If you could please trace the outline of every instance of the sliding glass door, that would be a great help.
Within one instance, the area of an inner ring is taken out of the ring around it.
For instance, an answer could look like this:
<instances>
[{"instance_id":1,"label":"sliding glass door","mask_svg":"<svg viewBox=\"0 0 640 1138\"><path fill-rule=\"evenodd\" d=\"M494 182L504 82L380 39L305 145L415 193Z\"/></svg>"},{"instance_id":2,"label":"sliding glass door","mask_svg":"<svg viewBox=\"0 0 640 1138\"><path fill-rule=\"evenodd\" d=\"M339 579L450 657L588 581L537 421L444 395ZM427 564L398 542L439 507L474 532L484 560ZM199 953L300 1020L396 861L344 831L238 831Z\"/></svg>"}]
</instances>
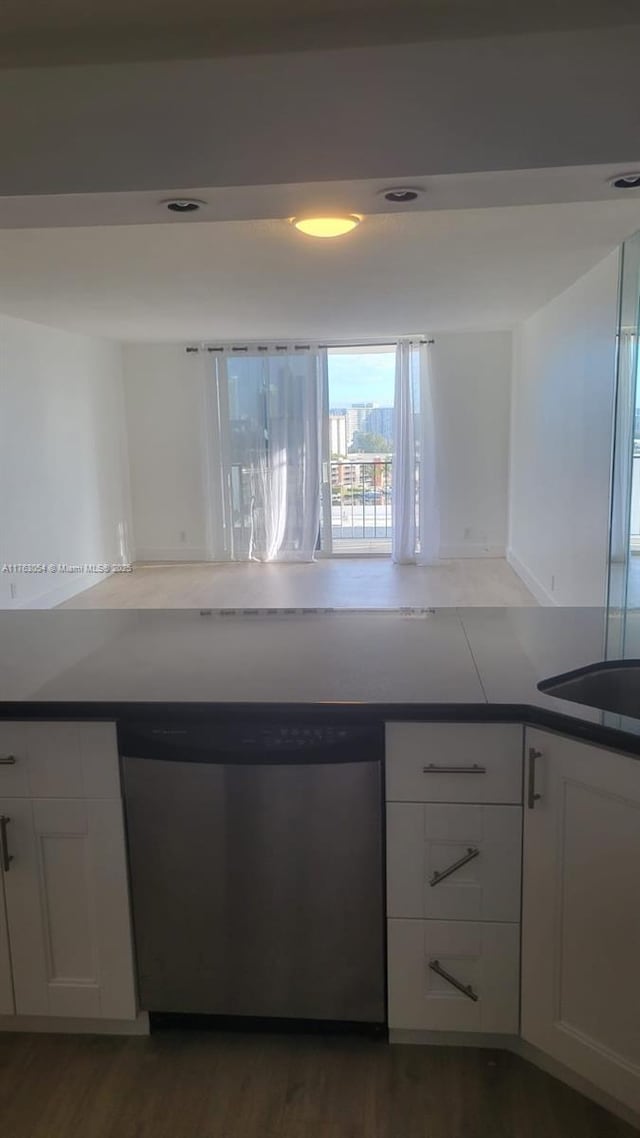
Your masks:
<instances>
[{"instance_id":1,"label":"sliding glass door","mask_svg":"<svg viewBox=\"0 0 640 1138\"><path fill-rule=\"evenodd\" d=\"M220 488L220 507L211 525L219 530L211 544L223 548L229 560L280 561L312 561L318 544L320 521L320 438L323 355L318 349L276 345L237 347L209 351L214 360L208 414L211 444L209 448L211 471Z\"/></svg>"},{"instance_id":2,"label":"sliding glass door","mask_svg":"<svg viewBox=\"0 0 640 1138\"><path fill-rule=\"evenodd\" d=\"M418 524L418 502L428 501L434 485L432 474L425 476L422 418L432 419L422 406L425 377L421 362L423 341L403 340L396 351L396 344L330 348L296 345L251 345L204 349L209 364L208 403L205 417L208 448L210 515L210 547L212 559L266 561L310 561L316 556L391 556L393 535L405 535L409 518L411 533L400 549L396 539L393 558L407 563L423 557L422 513ZM400 453L393 456L396 434ZM396 409L396 378L400 392ZM399 367L409 359L411 368Z\"/></svg>"}]
</instances>

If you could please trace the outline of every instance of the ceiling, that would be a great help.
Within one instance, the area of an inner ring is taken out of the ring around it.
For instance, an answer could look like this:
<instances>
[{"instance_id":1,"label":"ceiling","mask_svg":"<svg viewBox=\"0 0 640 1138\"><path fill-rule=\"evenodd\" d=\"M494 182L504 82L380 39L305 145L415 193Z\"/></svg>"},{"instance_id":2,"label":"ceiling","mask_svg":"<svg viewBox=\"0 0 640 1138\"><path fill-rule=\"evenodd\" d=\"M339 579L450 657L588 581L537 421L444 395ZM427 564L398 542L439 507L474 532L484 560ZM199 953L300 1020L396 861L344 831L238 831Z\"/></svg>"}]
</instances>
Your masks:
<instances>
[{"instance_id":1,"label":"ceiling","mask_svg":"<svg viewBox=\"0 0 640 1138\"><path fill-rule=\"evenodd\" d=\"M538 205L569 202L621 201L624 195L610 184L619 175L640 170L640 160L628 156L625 161L598 165L484 171L437 175L405 174L401 177L233 186L194 186L175 189L93 193L32 194L16 196L0 195L0 229L31 228L122 226L164 223L182 226L215 221L248 221L286 217L304 213L350 212L368 215L393 212L399 214L439 210L472 209L520 205ZM398 187L415 187L419 192L415 201L391 208L384 196L385 190ZM202 207L196 213L181 216L167 211L165 202L177 197L196 198ZM640 190L631 193L640 200Z\"/></svg>"},{"instance_id":2,"label":"ceiling","mask_svg":"<svg viewBox=\"0 0 640 1138\"><path fill-rule=\"evenodd\" d=\"M508 329L563 290L640 226L640 197L624 200L373 215L348 237L322 242L300 236L285 220L231 221L76 228L0 230L0 311L37 322L125 340L168 341L278 337L342 340L429 330Z\"/></svg>"},{"instance_id":3,"label":"ceiling","mask_svg":"<svg viewBox=\"0 0 640 1138\"><path fill-rule=\"evenodd\" d=\"M180 0L98 0L4 0L0 8L0 66L21 66L99 61L187 57L259 51L275 51L405 42L418 39L447 38L613 25L638 22L637 0L541 0L521 4L512 0L268 0Z\"/></svg>"}]
</instances>

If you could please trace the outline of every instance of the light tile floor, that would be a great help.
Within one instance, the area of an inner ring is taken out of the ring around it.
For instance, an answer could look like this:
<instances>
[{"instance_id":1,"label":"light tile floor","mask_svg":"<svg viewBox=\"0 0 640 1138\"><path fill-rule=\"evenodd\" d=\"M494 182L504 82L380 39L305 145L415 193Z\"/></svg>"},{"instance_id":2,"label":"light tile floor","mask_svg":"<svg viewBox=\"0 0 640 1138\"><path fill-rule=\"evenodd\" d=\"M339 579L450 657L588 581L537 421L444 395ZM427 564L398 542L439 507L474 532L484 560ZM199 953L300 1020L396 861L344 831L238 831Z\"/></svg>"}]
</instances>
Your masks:
<instances>
[{"instance_id":1,"label":"light tile floor","mask_svg":"<svg viewBox=\"0 0 640 1138\"><path fill-rule=\"evenodd\" d=\"M301 607L365 608L432 607L515 607L536 605L535 599L504 559L464 559L444 561L433 567L396 565L384 558L346 558L317 561L311 564L197 563L138 565L131 574L117 574L65 602L61 608L268 608Z\"/></svg>"}]
</instances>

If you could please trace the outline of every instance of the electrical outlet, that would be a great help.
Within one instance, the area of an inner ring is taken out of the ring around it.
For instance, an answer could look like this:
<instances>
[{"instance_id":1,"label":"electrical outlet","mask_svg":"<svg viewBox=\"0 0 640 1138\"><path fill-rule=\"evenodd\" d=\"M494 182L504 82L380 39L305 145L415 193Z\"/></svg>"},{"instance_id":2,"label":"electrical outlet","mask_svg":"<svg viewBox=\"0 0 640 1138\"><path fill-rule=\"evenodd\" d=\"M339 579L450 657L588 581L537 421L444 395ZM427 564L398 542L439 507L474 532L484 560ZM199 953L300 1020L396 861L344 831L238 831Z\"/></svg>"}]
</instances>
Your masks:
<instances>
[{"instance_id":1,"label":"electrical outlet","mask_svg":"<svg viewBox=\"0 0 640 1138\"><path fill-rule=\"evenodd\" d=\"M17 595L17 584L15 583L10 583L10 597L11 599L15 599Z\"/></svg>"},{"instance_id":2,"label":"electrical outlet","mask_svg":"<svg viewBox=\"0 0 640 1138\"><path fill-rule=\"evenodd\" d=\"M187 538L186 531L182 530L181 532L180 530L180 539L181 543L186 543Z\"/></svg>"}]
</instances>

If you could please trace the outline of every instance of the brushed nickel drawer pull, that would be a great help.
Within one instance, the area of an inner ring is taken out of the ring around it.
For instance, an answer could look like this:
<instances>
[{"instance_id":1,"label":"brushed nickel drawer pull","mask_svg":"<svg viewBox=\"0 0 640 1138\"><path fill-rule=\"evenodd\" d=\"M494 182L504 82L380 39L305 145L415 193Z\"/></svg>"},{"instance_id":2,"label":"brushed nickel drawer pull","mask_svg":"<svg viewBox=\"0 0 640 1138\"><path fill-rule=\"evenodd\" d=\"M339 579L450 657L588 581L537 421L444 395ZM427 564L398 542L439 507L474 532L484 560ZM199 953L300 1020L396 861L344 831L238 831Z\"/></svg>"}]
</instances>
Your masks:
<instances>
[{"instance_id":1,"label":"brushed nickel drawer pull","mask_svg":"<svg viewBox=\"0 0 640 1138\"><path fill-rule=\"evenodd\" d=\"M466 853L462 857L442 871L435 871L428 884L432 887L438 884L462 867L479 856L480 852L479 848L468 847Z\"/></svg>"},{"instance_id":2,"label":"brushed nickel drawer pull","mask_svg":"<svg viewBox=\"0 0 640 1138\"><path fill-rule=\"evenodd\" d=\"M471 985L465 985L442 967L437 959L429 961L428 968L437 974L468 998L475 1002L479 999L478 995L474 990Z\"/></svg>"},{"instance_id":3,"label":"brushed nickel drawer pull","mask_svg":"<svg viewBox=\"0 0 640 1138\"><path fill-rule=\"evenodd\" d=\"M5 873L9 871L14 857L9 853L9 849L7 835L7 826L11 819L3 814L0 818L0 840L2 867Z\"/></svg>"},{"instance_id":4,"label":"brushed nickel drawer pull","mask_svg":"<svg viewBox=\"0 0 640 1138\"><path fill-rule=\"evenodd\" d=\"M528 786L527 805L529 809L534 809L536 801L540 800L541 796L535 789L536 775L536 760L542 757L542 753L531 746L528 755L529 759L528 776Z\"/></svg>"},{"instance_id":5,"label":"brushed nickel drawer pull","mask_svg":"<svg viewBox=\"0 0 640 1138\"><path fill-rule=\"evenodd\" d=\"M0 756L0 765L15 765L17 760L13 754L7 754L9 755Z\"/></svg>"},{"instance_id":6,"label":"brushed nickel drawer pull","mask_svg":"<svg viewBox=\"0 0 640 1138\"><path fill-rule=\"evenodd\" d=\"M438 773L457 774L486 774L486 767L476 764L466 766L450 765L442 765L430 764L423 767L423 773L428 774Z\"/></svg>"}]
</instances>

